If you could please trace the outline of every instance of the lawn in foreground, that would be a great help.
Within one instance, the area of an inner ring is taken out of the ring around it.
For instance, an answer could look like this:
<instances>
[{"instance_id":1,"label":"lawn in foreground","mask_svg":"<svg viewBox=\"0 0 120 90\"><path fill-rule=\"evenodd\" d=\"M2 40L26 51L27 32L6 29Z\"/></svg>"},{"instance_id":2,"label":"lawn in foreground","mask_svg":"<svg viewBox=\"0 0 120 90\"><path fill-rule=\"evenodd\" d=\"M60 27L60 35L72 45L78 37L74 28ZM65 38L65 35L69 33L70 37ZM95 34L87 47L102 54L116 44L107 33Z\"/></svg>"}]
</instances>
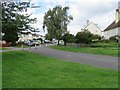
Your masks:
<instances>
[{"instance_id":1,"label":"lawn in foreground","mask_svg":"<svg viewBox=\"0 0 120 90\"><path fill-rule=\"evenodd\" d=\"M87 53L96 54L107 55L114 56L118 56L118 48L117 47L115 48L109 48L111 47L106 48L102 48L98 47L99 48L85 47L81 47L77 48L79 47L73 47L63 46L59 46L55 45L57 46L50 46L51 48L56 49L67 51L76 52Z\"/></svg>"},{"instance_id":2,"label":"lawn in foreground","mask_svg":"<svg viewBox=\"0 0 120 90\"><path fill-rule=\"evenodd\" d=\"M117 71L112 70L108 69L103 69L97 68L90 66L84 65L77 63L70 62L66 62L62 60L57 60L53 58L48 57L41 55L40 55L25 51L11 51L9 52L4 52L3 55L2 67L3 71L3 77L2 75L3 80L2 82L3 88L43 88L88 88L86 87L93 88L97 87L101 88L104 87L110 88L110 87L114 88L115 86L117 89L118 85L118 75Z\"/></svg>"}]
</instances>

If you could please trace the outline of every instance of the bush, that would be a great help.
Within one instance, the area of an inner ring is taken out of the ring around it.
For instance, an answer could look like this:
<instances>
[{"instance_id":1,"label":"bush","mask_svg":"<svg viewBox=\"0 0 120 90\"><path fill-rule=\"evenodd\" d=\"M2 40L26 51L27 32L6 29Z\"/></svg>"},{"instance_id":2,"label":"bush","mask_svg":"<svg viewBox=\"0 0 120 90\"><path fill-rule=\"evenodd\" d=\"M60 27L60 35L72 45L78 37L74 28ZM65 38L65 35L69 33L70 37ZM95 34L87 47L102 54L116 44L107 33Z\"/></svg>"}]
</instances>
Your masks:
<instances>
[{"instance_id":1,"label":"bush","mask_svg":"<svg viewBox=\"0 0 120 90\"><path fill-rule=\"evenodd\" d=\"M4 40L9 43L11 43L12 46L15 46L16 44L16 42L19 38L17 32L13 30L8 30L3 37L3 41Z\"/></svg>"},{"instance_id":2,"label":"bush","mask_svg":"<svg viewBox=\"0 0 120 90\"><path fill-rule=\"evenodd\" d=\"M80 43L89 44L92 42L93 38L93 34L90 32L86 30L82 32L78 32L76 36L76 43Z\"/></svg>"},{"instance_id":3,"label":"bush","mask_svg":"<svg viewBox=\"0 0 120 90\"><path fill-rule=\"evenodd\" d=\"M104 43L110 43L110 40L107 39L103 40L99 41L99 42Z\"/></svg>"},{"instance_id":4,"label":"bush","mask_svg":"<svg viewBox=\"0 0 120 90\"><path fill-rule=\"evenodd\" d=\"M103 38L99 35L95 34L94 36L93 34L93 40L97 41L102 39Z\"/></svg>"},{"instance_id":5,"label":"bush","mask_svg":"<svg viewBox=\"0 0 120 90\"><path fill-rule=\"evenodd\" d=\"M109 40L113 41L118 42L118 40L120 37L119 35L117 35L110 37Z\"/></svg>"},{"instance_id":6,"label":"bush","mask_svg":"<svg viewBox=\"0 0 120 90\"><path fill-rule=\"evenodd\" d=\"M64 34L62 38L64 42L64 45L66 45L66 43L75 43L76 40L75 39L74 35L67 33L65 35Z\"/></svg>"},{"instance_id":7,"label":"bush","mask_svg":"<svg viewBox=\"0 0 120 90\"><path fill-rule=\"evenodd\" d=\"M22 45L26 43L23 42L18 42L17 45Z\"/></svg>"},{"instance_id":8,"label":"bush","mask_svg":"<svg viewBox=\"0 0 120 90\"><path fill-rule=\"evenodd\" d=\"M118 43L114 42L110 41L112 42L108 41L110 42L99 42L93 43L89 46L94 47L104 47L102 48L107 47L118 47Z\"/></svg>"}]
</instances>

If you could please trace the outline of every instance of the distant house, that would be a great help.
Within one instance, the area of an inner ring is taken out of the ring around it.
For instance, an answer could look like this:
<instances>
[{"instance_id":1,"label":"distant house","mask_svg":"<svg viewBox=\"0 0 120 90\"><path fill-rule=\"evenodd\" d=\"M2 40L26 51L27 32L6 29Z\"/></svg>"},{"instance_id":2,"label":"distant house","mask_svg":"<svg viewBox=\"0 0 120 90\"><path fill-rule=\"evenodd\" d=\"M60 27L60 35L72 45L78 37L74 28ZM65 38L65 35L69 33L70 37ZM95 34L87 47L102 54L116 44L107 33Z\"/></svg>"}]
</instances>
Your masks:
<instances>
[{"instance_id":1,"label":"distant house","mask_svg":"<svg viewBox=\"0 0 120 90\"><path fill-rule=\"evenodd\" d=\"M104 37L105 39L109 39L111 37L116 35L120 35L120 9L116 9L115 18L115 19L104 31Z\"/></svg>"},{"instance_id":2,"label":"distant house","mask_svg":"<svg viewBox=\"0 0 120 90\"><path fill-rule=\"evenodd\" d=\"M84 29L80 29L83 30L87 30L91 32L92 34L96 34L102 36L102 31L97 25L92 22L89 23L89 21L87 21L87 24Z\"/></svg>"},{"instance_id":3,"label":"distant house","mask_svg":"<svg viewBox=\"0 0 120 90\"><path fill-rule=\"evenodd\" d=\"M27 32L23 31L25 32L21 32L18 34L19 40L18 38L18 42L22 42L30 40L34 39L33 38L33 37L31 33L32 32Z\"/></svg>"},{"instance_id":4,"label":"distant house","mask_svg":"<svg viewBox=\"0 0 120 90\"><path fill-rule=\"evenodd\" d=\"M25 32L21 32L18 34L19 38L18 42L21 42L22 40L22 42L31 40L40 38L40 35L35 33L27 32L29 31L23 31Z\"/></svg>"}]
</instances>

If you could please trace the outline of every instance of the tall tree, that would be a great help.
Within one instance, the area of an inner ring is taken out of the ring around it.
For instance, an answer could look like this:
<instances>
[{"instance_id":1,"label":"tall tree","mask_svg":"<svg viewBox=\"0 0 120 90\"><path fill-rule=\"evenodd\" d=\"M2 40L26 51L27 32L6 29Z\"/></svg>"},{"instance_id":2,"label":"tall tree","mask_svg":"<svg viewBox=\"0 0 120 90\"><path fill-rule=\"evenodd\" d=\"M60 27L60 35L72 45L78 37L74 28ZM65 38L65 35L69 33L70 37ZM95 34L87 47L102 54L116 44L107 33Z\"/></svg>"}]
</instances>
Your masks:
<instances>
[{"instance_id":1,"label":"tall tree","mask_svg":"<svg viewBox=\"0 0 120 90\"><path fill-rule=\"evenodd\" d=\"M67 31L67 25L71 22L69 21L73 20L73 17L69 15L68 14L69 7L66 7L62 8L62 6L57 6L55 7L51 10L50 8L47 13L45 13L43 25L43 28L44 30L46 26L47 31L49 34L49 35L51 38L52 40L54 38L58 40L58 46L59 44L59 40L61 39L62 35L64 35Z\"/></svg>"},{"instance_id":2,"label":"tall tree","mask_svg":"<svg viewBox=\"0 0 120 90\"><path fill-rule=\"evenodd\" d=\"M36 20L36 18L31 19L30 17L31 16L27 14L25 15L20 13L26 10L27 8L27 3L17 3L13 1L7 0L8 1L3 1L2 4L2 33L4 33L3 39L7 42L11 42L13 45L18 39L18 33L20 33L22 31L29 30L27 29L32 30L33 30L33 27L30 26L30 23L34 23Z\"/></svg>"}]
</instances>

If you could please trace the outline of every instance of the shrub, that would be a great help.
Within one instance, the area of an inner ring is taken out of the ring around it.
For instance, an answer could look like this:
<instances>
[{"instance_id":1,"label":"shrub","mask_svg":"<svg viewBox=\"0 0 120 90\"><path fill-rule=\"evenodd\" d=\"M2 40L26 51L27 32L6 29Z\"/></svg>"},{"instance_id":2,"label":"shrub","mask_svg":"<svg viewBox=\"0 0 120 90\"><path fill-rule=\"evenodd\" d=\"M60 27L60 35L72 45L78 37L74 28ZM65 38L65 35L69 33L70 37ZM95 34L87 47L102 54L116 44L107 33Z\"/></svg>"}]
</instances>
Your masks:
<instances>
[{"instance_id":1,"label":"shrub","mask_svg":"<svg viewBox=\"0 0 120 90\"><path fill-rule=\"evenodd\" d=\"M20 46L26 44L23 42L18 42L17 45Z\"/></svg>"},{"instance_id":2,"label":"shrub","mask_svg":"<svg viewBox=\"0 0 120 90\"><path fill-rule=\"evenodd\" d=\"M107 47L107 48L110 47L118 47L118 43L110 41L108 42L102 41L100 42L93 43L89 46L94 47L104 47L102 48Z\"/></svg>"},{"instance_id":3,"label":"shrub","mask_svg":"<svg viewBox=\"0 0 120 90\"><path fill-rule=\"evenodd\" d=\"M118 41L120 37L119 35L117 35L110 37L109 40L113 41L118 42Z\"/></svg>"},{"instance_id":4,"label":"shrub","mask_svg":"<svg viewBox=\"0 0 120 90\"><path fill-rule=\"evenodd\" d=\"M92 42L93 38L93 34L90 32L86 30L82 32L78 32L76 36L76 43L80 43L89 44Z\"/></svg>"},{"instance_id":5,"label":"shrub","mask_svg":"<svg viewBox=\"0 0 120 90\"><path fill-rule=\"evenodd\" d=\"M64 34L62 38L64 42L65 47L66 45L66 43L75 43L75 39L74 35L67 33L65 34Z\"/></svg>"},{"instance_id":6,"label":"shrub","mask_svg":"<svg viewBox=\"0 0 120 90\"><path fill-rule=\"evenodd\" d=\"M94 36L93 34L93 40L96 40L97 41L102 39L103 38L99 35L95 34Z\"/></svg>"}]
</instances>

